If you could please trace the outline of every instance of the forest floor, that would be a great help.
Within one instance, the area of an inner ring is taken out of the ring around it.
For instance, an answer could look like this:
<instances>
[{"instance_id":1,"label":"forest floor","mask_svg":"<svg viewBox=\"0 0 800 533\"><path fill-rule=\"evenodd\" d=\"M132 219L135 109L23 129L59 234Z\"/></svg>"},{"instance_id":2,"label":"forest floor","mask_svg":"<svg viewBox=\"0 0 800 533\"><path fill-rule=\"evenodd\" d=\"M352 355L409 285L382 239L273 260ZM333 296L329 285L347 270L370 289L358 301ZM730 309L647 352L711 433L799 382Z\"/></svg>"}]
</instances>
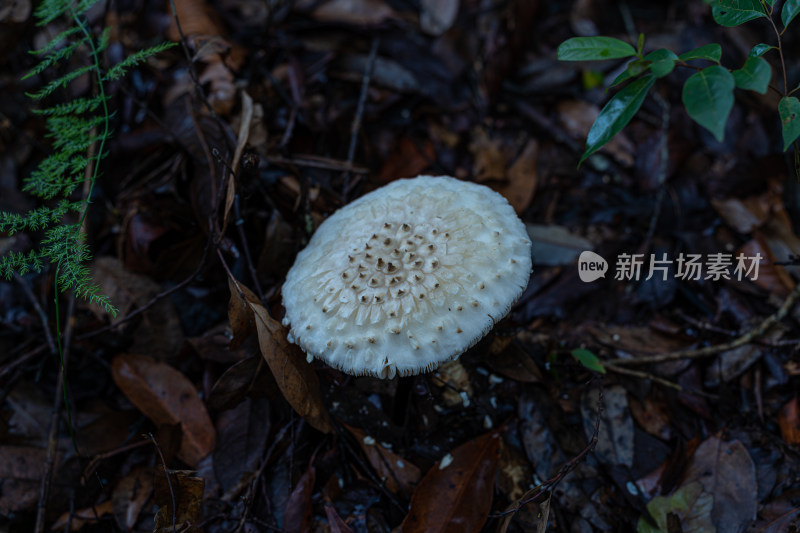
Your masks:
<instances>
[{"instance_id":1,"label":"forest floor","mask_svg":"<svg viewBox=\"0 0 800 533\"><path fill-rule=\"evenodd\" d=\"M681 85L694 70L681 68L659 81L627 129L578 168L589 127L611 94L605 90L626 62L558 62L557 45L575 35L610 35L634 44L645 33L645 52L663 46L679 53L712 42L722 44L724 66L739 69L753 44L776 41L766 20L723 29L700 0L674 3L500 0L175 0L180 33L168 1L99 3L89 14L93 31L111 28L108 62L164 40L183 41L111 85L114 129L88 218L93 277L120 310L116 317L67 293L54 296L52 270L0 282L0 532L85 531L487 532L710 531L800 531L800 319L794 257L800 255L800 191L790 150L784 154L775 93L738 92L721 142L689 118L681 103ZM349 376L316 361L310 367L282 330L281 284L315 227L339 207L392 180L420 174L447 175L487 185L507 197L533 240L533 276L508 318L458 360L427 374L392 380ZM26 94L47 81L47 73L20 81L55 30L36 26L29 0L0 8L0 210L23 212L38 204L22 190L23 179L50 150L43 120ZM678 257L737 257L763 257L756 276L680 277ZM609 262L605 277L589 283L579 277L578 254L591 250ZM788 31L782 41L790 87L800 78L800 41ZM0 235L0 252L29 250L39 234ZM641 275L618 276L620 260L637 253L644 258ZM93 90L91 82L79 79L58 95L64 102ZM62 386L55 317L59 316L66 378ZM773 84L782 84L779 57L772 51Z\"/></svg>"}]
</instances>

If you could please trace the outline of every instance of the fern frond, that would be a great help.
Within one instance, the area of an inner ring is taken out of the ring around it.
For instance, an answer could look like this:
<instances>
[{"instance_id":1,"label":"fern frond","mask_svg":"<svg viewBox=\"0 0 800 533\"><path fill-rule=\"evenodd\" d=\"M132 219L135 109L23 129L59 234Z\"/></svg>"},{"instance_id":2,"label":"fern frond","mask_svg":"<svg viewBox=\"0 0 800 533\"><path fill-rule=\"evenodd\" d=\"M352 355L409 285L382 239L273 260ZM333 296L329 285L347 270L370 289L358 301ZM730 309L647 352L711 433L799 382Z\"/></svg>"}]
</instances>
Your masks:
<instances>
[{"instance_id":1,"label":"fern frond","mask_svg":"<svg viewBox=\"0 0 800 533\"><path fill-rule=\"evenodd\" d=\"M72 202L65 199L59 202L55 207L44 206L31 210L24 214L19 214L4 212L0 212L0 233L6 233L10 235L25 230L34 231L46 228L61 222L64 216L70 212L80 212L83 208L85 204L81 201Z\"/></svg>"},{"instance_id":2,"label":"fern frond","mask_svg":"<svg viewBox=\"0 0 800 533\"><path fill-rule=\"evenodd\" d=\"M103 29L103 30L97 41L95 53L101 53L107 49L110 41L111 27L107 27Z\"/></svg>"},{"instance_id":3,"label":"fern frond","mask_svg":"<svg viewBox=\"0 0 800 533\"><path fill-rule=\"evenodd\" d=\"M52 53L47 55L21 79L25 79L38 74L61 61L69 58L73 54L75 50L86 43L88 39L84 37Z\"/></svg>"},{"instance_id":4,"label":"fern frond","mask_svg":"<svg viewBox=\"0 0 800 533\"><path fill-rule=\"evenodd\" d=\"M81 32L81 27L73 26L61 32L54 37L39 50L32 50L28 52L33 55L46 55L50 53L60 46L62 42L71 36ZM28 78L30 74L23 76L22 80Z\"/></svg>"},{"instance_id":5,"label":"fern frond","mask_svg":"<svg viewBox=\"0 0 800 533\"><path fill-rule=\"evenodd\" d=\"M64 87L77 78L94 70L96 66L89 64L66 74L50 82L37 92L33 93L26 93L30 98L37 99L41 99L51 94L56 90Z\"/></svg>"},{"instance_id":6,"label":"fern frond","mask_svg":"<svg viewBox=\"0 0 800 533\"><path fill-rule=\"evenodd\" d=\"M77 185L82 181L85 168L88 163L88 159L84 155L80 155L57 152L43 160L37 169L33 171L29 177L25 179L23 190L44 198L49 199L59 196L67 196L72 193Z\"/></svg>"},{"instance_id":7,"label":"fern frond","mask_svg":"<svg viewBox=\"0 0 800 533\"><path fill-rule=\"evenodd\" d=\"M149 58L177 45L177 43L167 42L141 50L127 57L120 62L112 66L107 72L103 78L104 81L114 81L119 79L125 75L128 69L144 62Z\"/></svg>"},{"instance_id":8,"label":"fern frond","mask_svg":"<svg viewBox=\"0 0 800 533\"><path fill-rule=\"evenodd\" d=\"M55 139L53 146L56 150L70 154L76 153L87 150L94 140L89 134L96 127L103 124L107 119L104 115L88 116L88 118L83 118L76 115L57 115L49 118L47 121L50 132L47 136Z\"/></svg>"},{"instance_id":9,"label":"fern frond","mask_svg":"<svg viewBox=\"0 0 800 533\"><path fill-rule=\"evenodd\" d=\"M43 261L43 252L38 250L32 250L26 254L19 252L9 252L6 256L0 257L0 276L6 279L10 279L16 273L24 275L30 272L41 272L44 266Z\"/></svg>"},{"instance_id":10,"label":"fern frond","mask_svg":"<svg viewBox=\"0 0 800 533\"><path fill-rule=\"evenodd\" d=\"M42 249L46 257L57 266L58 285L62 292L71 289L75 292L76 296L99 305L112 315L116 315L117 310L106 296L101 294L99 286L92 280L90 270L84 265L92 258L84 236L80 229L80 224L70 224L57 226L49 230L42 242Z\"/></svg>"},{"instance_id":11,"label":"fern frond","mask_svg":"<svg viewBox=\"0 0 800 533\"><path fill-rule=\"evenodd\" d=\"M96 111L103 102L108 100L108 98L103 98L99 96L95 96L90 98L80 98L46 108L32 111L36 114L44 116L63 116L73 114L81 114L90 113Z\"/></svg>"}]
</instances>

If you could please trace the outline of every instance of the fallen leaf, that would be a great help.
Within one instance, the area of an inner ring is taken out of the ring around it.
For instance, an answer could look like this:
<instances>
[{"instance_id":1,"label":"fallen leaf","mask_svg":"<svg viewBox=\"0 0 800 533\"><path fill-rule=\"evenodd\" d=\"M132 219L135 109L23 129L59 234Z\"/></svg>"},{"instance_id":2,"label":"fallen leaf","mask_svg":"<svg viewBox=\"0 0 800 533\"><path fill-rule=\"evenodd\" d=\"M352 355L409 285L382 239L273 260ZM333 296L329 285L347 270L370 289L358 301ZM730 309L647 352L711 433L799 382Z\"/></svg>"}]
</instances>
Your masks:
<instances>
[{"instance_id":1,"label":"fallen leaf","mask_svg":"<svg viewBox=\"0 0 800 533\"><path fill-rule=\"evenodd\" d=\"M681 533L713 533L717 530L712 523L709 515L714 504L714 499L712 495L705 491L700 483L694 482L683 486L670 496L657 496L647 504L648 511L656 521L658 527L654 527L642 517L638 524L638 533L660 533L674 530L668 524L671 514L678 517ZM737 531L735 529L722 531Z\"/></svg>"},{"instance_id":2,"label":"fallen leaf","mask_svg":"<svg viewBox=\"0 0 800 533\"><path fill-rule=\"evenodd\" d=\"M456 19L459 8L459 0L421 0L420 7L420 26L423 31L430 35L440 35L452 27Z\"/></svg>"},{"instance_id":3,"label":"fallen leaf","mask_svg":"<svg viewBox=\"0 0 800 533\"><path fill-rule=\"evenodd\" d=\"M235 407L221 413L217 419L217 446L213 456L213 466L216 479L225 492L236 486L243 476L257 469L263 453L270 428L269 405L267 399L261 398L257 400L246 399Z\"/></svg>"},{"instance_id":4,"label":"fallen leaf","mask_svg":"<svg viewBox=\"0 0 800 533\"><path fill-rule=\"evenodd\" d=\"M213 411L220 411L233 408L254 391L266 391L275 383L266 369L267 365L263 357L254 356L234 364L226 370L213 386L208 398L208 406Z\"/></svg>"},{"instance_id":5,"label":"fallen leaf","mask_svg":"<svg viewBox=\"0 0 800 533\"><path fill-rule=\"evenodd\" d=\"M0 515L7 516L14 513L33 509L39 497L39 488L41 484L41 480L45 473L45 465L47 461L47 450L25 446L5 445L0 445ZM63 456L62 452L57 452L53 471L57 472L62 462Z\"/></svg>"},{"instance_id":6,"label":"fallen leaf","mask_svg":"<svg viewBox=\"0 0 800 533\"><path fill-rule=\"evenodd\" d=\"M130 472L118 482L114 489L112 499L114 516L118 526L125 531L133 530L141 512L154 490L152 468L138 467Z\"/></svg>"},{"instance_id":7,"label":"fallen leaf","mask_svg":"<svg viewBox=\"0 0 800 533\"><path fill-rule=\"evenodd\" d=\"M635 398L631 398L629 403L632 416L641 427L650 434L666 441L670 440L672 433L670 420L668 411L664 402L653 399L650 394L641 402Z\"/></svg>"},{"instance_id":8,"label":"fallen leaf","mask_svg":"<svg viewBox=\"0 0 800 533\"><path fill-rule=\"evenodd\" d=\"M91 507L77 510L73 513L67 512L63 513L51 526L51 531L64 531L69 521L69 531L78 531L86 525L90 523L96 523L101 518L113 512L113 505L111 499Z\"/></svg>"},{"instance_id":9,"label":"fallen leaf","mask_svg":"<svg viewBox=\"0 0 800 533\"><path fill-rule=\"evenodd\" d=\"M490 138L486 131L481 128L476 128L473 132L473 138L468 148L472 154L474 159L473 168L473 174L476 182L485 182L491 180L502 180L506 179L506 157L503 151L503 144L501 139L497 138Z\"/></svg>"},{"instance_id":10,"label":"fallen leaf","mask_svg":"<svg viewBox=\"0 0 800 533\"><path fill-rule=\"evenodd\" d=\"M112 360L112 375L116 384L125 395L137 408L157 425L165 425L180 424L182 432L181 445L177 456L187 464L194 467L214 449L216 440L214 427L194 385L181 373L169 365L146 356L130 354L119 354Z\"/></svg>"},{"instance_id":11,"label":"fallen leaf","mask_svg":"<svg viewBox=\"0 0 800 533\"><path fill-rule=\"evenodd\" d=\"M798 399L796 395L795 397L784 405L778 415L778 421L782 437L785 442L791 445L795 445L800 444L800 409L798 406Z\"/></svg>"},{"instance_id":12,"label":"fallen leaf","mask_svg":"<svg viewBox=\"0 0 800 533\"><path fill-rule=\"evenodd\" d=\"M333 432L321 394L318 378L302 351L297 345L289 343L285 326L271 318L257 296L239 281L231 284L232 298L243 298L253 313L261 353L268 365L284 397L295 410L301 416L314 428L324 433Z\"/></svg>"},{"instance_id":13,"label":"fallen leaf","mask_svg":"<svg viewBox=\"0 0 800 533\"><path fill-rule=\"evenodd\" d=\"M96 280L101 290L120 309L116 317L111 319L106 311L95 304L89 304L92 310L98 318L109 319L112 324L119 322L134 310L147 304L162 290L159 285L146 276L128 271L118 259L110 257L98 257L91 265L92 279ZM171 356L179 351L184 341L181 323L174 306L169 298L163 298L141 313L140 322L133 333L134 343L129 352L155 354L162 357Z\"/></svg>"},{"instance_id":14,"label":"fallen leaf","mask_svg":"<svg viewBox=\"0 0 800 533\"><path fill-rule=\"evenodd\" d=\"M598 439L594 452L601 462L632 467L634 458L634 427L625 389L617 384L604 389L604 408L601 415ZM592 388L583 395L581 405L584 430L587 439L591 438L594 432L599 406L600 388Z\"/></svg>"},{"instance_id":15,"label":"fallen leaf","mask_svg":"<svg viewBox=\"0 0 800 533\"><path fill-rule=\"evenodd\" d=\"M428 140L417 141L408 137L401 137L394 148L385 160L378 175L378 182L384 184L398 178L417 176L431 165L436 159L434 144Z\"/></svg>"},{"instance_id":16,"label":"fallen leaf","mask_svg":"<svg viewBox=\"0 0 800 533\"><path fill-rule=\"evenodd\" d=\"M407 494L411 494L415 485L420 481L421 473L418 467L400 456L387 449L374 439L368 436L366 432L360 429L343 424L345 428L353 434L374 470L385 483L387 489L396 494L401 489Z\"/></svg>"},{"instance_id":17,"label":"fallen leaf","mask_svg":"<svg viewBox=\"0 0 800 533\"><path fill-rule=\"evenodd\" d=\"M312 502L312 497L315 480L315 469L311 463L298 481L291 494L288 501L284 512L283 523L283 529L290 533L309 533L311 529L312 518L311 514Z\"/></svg>"},{"instance_id":18,"label":"fallen leaf","mask_svg":"<svg viewBox=\"0 0 800 533\"><path fill-rule=\"evenodd\" d=\"M593 245L589 240L573 234L565 227L553 225L544 225L526 224L527 231L532 243L532 255L537 265L552 266L569 265L576 261L581 252L594 249Z\"/></svg>"},{"instance_id":19,"label":"fallen leaf","mask_svg":"<svg viewBox=\"0 0 800 533\"><path fill-rule=\"evenodd\" d=\"M409 512L401 526L403 533L476 533L480 531L487 520L492 501L494 480L499 458L498 453L500 439L498 433L487 433L454 449L428 471L412 495Z\"/></svg>"},{"instance_id":20,"label":"fallen leaf","mask_svg":"<svg viewBox=\"0 0 800 533\"><path fill-rule=\"evenodd\" d=\"M757 507L758 486L754 464L745 446L738 440L723 442L716 436L712 436L701 443L695 452L684 477L684 485L698 480L704 488L713 498L713 510L710 516L720 532L739 531L740 526L755 519Z\"/></svg>"},{"instance_id":21,"label":"fallen leaf","mask_svg":"<svg viewBox=\"0 0 800 533\"><path fill-rule=\"evenodd\" d=\"M314 19L327 22L333 22L363 26L377 25L398 16L389 5L381 0L330 0L321 3L307 0L296 4L295 9L302 9L309 5L317 5L310 14Z\"/></svg>"},{"instance_id":22,"label":"fallen leaf","mask_svg":"<svg viewBox=\"0 0 800 533\"><path fill-rule=\"evenodd\" d=\"M332 533L353 533L352 530L338 514L333 506L334 505L326 504L325 507L326 516Z\"/></svg>"},{"instance_id":23,"label":"fallen leaf","mask_svg":"<svg viewBox=\"0 0 800 533\"><path fill-rule=\"evenodd\" d=\"M485 358L486 364L495 372L507 378L524 383L540 383L544 381L540 370L530 355L514 342L514 337L510 336L503 337L499 336L494 336L489 347L489 356Z\"/></svg>"},{"instance_id":24,"label":"fallen leaf","mask_svg":"<svg viewBox=\"0 0 800 533\"><path fill-rule=\"evenodd\" d=\"M169 471L169 482L162 469L155 474L155 503L159 508L156 513L153 533L174 533L173 519L179 533L201 533L201 529L195 526L203 521L202 507L205 484L204 478L196 476L194 471ZM175 511L173 514L173 500L175 504Z\"/></svg>"},{"instance_id":25,"label":"fallen leaf","mask_svg":"<svg viewBox=\"0 0 800 533\"><path fill-rule=\"evenodd\" d=\"M539 144L535 139L531 139L527 143L520 154L508 169L506 175L508 180L506 184L492 187L506 198L518 214L523 213L531 203L538 183L538 162Z\"/></svg>"},{"instance_id":26,"label":"fallen leaf","mask_svg":"<svg viewBox=\"0 0 800 533\"><path fill-rule=\"evenodd\" d=\"M230 278L228 279L229 289L231 294L228 307L228 315L233 335L233 337L230 342L230 349L235 349L239 347L252 332L256 330L254 315L247 302L259 302L258 297L244 285L236 283ZM240 289L245 296L244 300L239 293Z\"/></svg>"}]
</instances>

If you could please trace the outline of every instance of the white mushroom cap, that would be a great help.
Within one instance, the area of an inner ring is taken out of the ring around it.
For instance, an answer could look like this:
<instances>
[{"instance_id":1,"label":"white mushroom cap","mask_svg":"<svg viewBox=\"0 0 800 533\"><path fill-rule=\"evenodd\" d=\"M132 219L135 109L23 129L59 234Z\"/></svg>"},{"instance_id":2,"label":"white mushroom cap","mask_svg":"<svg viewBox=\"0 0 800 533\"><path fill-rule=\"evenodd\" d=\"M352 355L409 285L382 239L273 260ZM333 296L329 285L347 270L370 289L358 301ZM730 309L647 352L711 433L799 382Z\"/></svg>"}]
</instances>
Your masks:
<instances>
[{"instance_id":1,"label":"white mushroom cap","mask_svg":"<svg viewBox=\"0 0 800 533\"><path fill-rule=\"evenodd\" d=\"M484 186L447 177L422 176L412 179L397 180L350 203L324 221L297 258L283 285L284 325L291 326L289 340L298 344L307 354L310 362L315 356L346 373L389 378L432 370L443 362L457 357L483 337L509 310L528 283L531 270L531 244L525 227L505 198Z\"/></svg>"}]
</instances>

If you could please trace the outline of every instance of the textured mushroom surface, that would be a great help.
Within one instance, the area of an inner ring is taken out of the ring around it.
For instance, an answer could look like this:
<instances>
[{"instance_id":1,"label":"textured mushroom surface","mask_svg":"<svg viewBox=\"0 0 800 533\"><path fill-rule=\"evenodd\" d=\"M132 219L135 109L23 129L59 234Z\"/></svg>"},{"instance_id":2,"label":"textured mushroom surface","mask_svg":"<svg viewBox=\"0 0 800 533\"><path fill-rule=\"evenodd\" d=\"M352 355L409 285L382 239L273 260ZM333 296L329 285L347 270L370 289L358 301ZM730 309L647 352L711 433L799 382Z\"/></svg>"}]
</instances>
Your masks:
<instances>
[{"instance_id":1,"label":"textured mushroom surface","mask_svg":"<svg viewBox=\"0 0 800 533\"><path fill-rule=\"evenodd\" d=\"M282 290L286 316L283 323L291 328L289 340L298 344L306 353L348 373L386 378L428 371L464 352L486 334L509 310L528 283L531 269L531 245L525 227L505 198L484 186L447 177L424 176L396 181L363 196L331 215L318 229L289 272Z\"/></svg>"}]
</instances>

